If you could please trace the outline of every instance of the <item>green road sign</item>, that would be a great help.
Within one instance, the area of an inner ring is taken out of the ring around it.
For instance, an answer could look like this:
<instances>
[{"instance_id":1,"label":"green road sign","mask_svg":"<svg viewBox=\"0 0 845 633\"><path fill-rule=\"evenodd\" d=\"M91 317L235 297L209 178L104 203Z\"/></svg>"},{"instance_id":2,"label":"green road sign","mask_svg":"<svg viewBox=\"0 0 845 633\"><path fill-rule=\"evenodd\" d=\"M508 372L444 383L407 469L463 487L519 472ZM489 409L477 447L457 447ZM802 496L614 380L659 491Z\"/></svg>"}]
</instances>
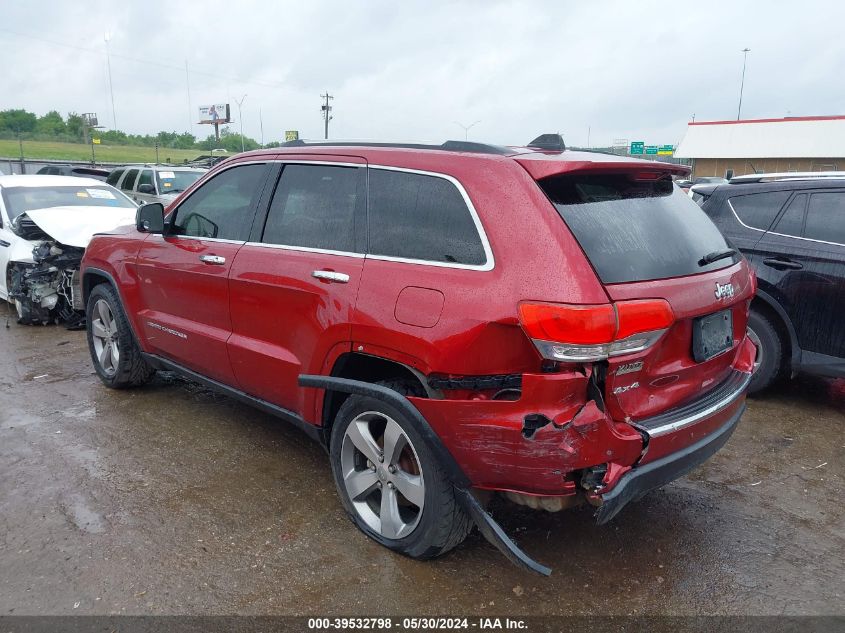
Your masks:
<instances>
[{"instance_id":1,"label":"green road sign","mask_svg":"<svg viewBox=\"0 0 845 633\"><path fill-rule=\"evenodd\" d=\"M640 141L631 142L630 149L630 154L634 155L637 154L643 154L644 150L644 142Z\"/></svg>"},{"instance_id":2,"label":"green road sign","mask_svg":"<svg viewBox=\"0 0 845 633\"><path fill-rule=\"evenodd\" d=\"M650 155L657 155L658 153L658 146L646 146L645 149L645 154Z\"/></svg>"},{"instance_id":3,"label":"green road sign","mask_svg":"<svg viewBox=\"0 0 845 633\"><path fill-rule=\"evenodd\" d=\"M658 154L661 155L669 155L669 156L673 155L674 149L674 145L661 145L658 149Z\"/></svg>"}]
</instances>

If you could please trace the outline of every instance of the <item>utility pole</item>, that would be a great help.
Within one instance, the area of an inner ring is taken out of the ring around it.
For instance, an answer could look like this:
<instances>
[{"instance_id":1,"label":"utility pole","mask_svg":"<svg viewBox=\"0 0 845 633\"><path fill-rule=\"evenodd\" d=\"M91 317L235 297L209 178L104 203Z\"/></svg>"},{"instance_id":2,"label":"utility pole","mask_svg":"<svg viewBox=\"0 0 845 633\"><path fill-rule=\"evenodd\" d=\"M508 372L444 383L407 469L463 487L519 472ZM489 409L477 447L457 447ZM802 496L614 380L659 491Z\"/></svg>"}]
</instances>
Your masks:
<instances>
[{"instance_id":1,"label":"utility pole","mask_svg":"<svg viewBox=\"0 0 845 633\"><path fill-rule=\"evenodd\" d=\"M188 61L189 60L185 59L186 83L187 102L189 114L189 125L187 131L192 134L193 130L193 113L191 105L191 99L189 78Z\"/></svg>"},{"instance_id":2,"label":"utility pole","mask_svg":"<svg viewBox=\"0 0 845 633\"><path fill-rule=\"evenodd\" d=\"M260 143L262 150L264 147L263 123L263 121L262 108L259 108L259 112L260 132Z\"/></svg>"},{"instance_id":3,"label":"utility pole","mask_svg":"<svg viewBox=\"0 0 845 633\"><path fill-rule=\"evenodd\" d=\"M114 100L112 78L110 64L110 53L109 44L111 37L110 31L103 34L106 47L107 67L111 103L113 118L113 129L117 129L116 120L116 113Z\"/></svg>"},{"instance_id":4,"label":"utility pole","mask_svg":"<svg viewBox=\"0 0 845 633\"><path fill-rule=\"evenodd\" d=\"M744 84L744 80L746 68L747 54L751 49L745 47L742 51L744 55L743 62L742 75L738 109L737 120L740 120L741 116L742 99L743 95Z\"/></svg>"},{"instance_id":5,"label":"utility pole","mask_svg":"<svg viewBox=\"0 0 845 633\"><path fill-rule=\"evenodd\" d=\"M242 152L246 151L245 150L243 131L242 105L247 95L245 93L240 100L235 100L238 106L240 125L240 132L242 148Z\"/></svg>"},{"instance_id":6,"label":"utility pole","mask_svg":"<svg viewBox=\"0 0 845 633\"><path fill-rule=\"evenodd\" d=\"M478 120L477 120L476 121L469 125L465 125L460 122L456 121L453 122L458 125L463 129L464 129L465 135L465 141L469 140L468 139L468 131L473 127L482 121Z\"/></svg>"},{"instance_id":7,"label":"utility pole","mask_svg":"<svg viewBox=\"0 0 845 633\"><path fill-rule=\"evenodd\" d=\"M326 94L320 95L325 101L321 108L323 116L325 122L324 133L324 138L328 140L329 121L333 118L330 114L332 108L329 104L329 101L335 98L326 91Z\"/></svg>"},{"instance_id":8,"label":"utility pole","mask_svg":"<svg viewBox=\"0 0 845 633\"><path fill-rule=\"evenodd\" d=\"M103 127L98 124L98 118L96 113L82 113L84 135L86 144L90 142L92 155L92 164L96 164L94 147L95 141L92 131Z\"/></svg>"},{"instance_id":9,"label":"utility pole","mask_svg":"<svg viewBox=\"0 0 845 633\"><path fill-rule=\"evenodd\" d=\"M22 142L22 138L20 130L17 130L17 135L19 143L20 157L20 162L21 174L26 174L24 152Z\"/></svg>"}]
</instances>

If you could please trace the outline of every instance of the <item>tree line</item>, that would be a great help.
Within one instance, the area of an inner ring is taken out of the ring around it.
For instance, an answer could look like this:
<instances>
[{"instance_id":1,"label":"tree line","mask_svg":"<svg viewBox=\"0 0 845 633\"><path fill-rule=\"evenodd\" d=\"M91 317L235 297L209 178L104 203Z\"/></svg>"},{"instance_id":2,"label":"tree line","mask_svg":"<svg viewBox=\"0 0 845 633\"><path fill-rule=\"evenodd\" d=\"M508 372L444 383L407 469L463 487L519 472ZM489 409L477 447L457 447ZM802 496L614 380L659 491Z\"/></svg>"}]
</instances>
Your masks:
<instances>
[{"instance_id":1,"label":"tree line","mask_svg":"<svg viewBox=\"0 0 845 633\"><path fill-rule=\"evenodd\" d=\"M41 116L23 109L7 109L0 112L0 138L21 138L25 140L53 141L79 143L85 139L85 126L82 116L73 112L64 117L57 111L52 110ZM93 130L93 136L100 139L102 144L113 145L153 147L156 143L162 148L208 150L222 148L233 153L241 151L241 134L230 131L228 127L222 127L220 131L221 137L218 142L213 134L201 141L189 132L174 132L161 131L154 135L129 134L119 130ZM245 150L256 149L260 147L259 143L250 137L244 136L243 145ZM276 142L265 144L266 148L280 145Z\"/></svg>"}]
</instances>

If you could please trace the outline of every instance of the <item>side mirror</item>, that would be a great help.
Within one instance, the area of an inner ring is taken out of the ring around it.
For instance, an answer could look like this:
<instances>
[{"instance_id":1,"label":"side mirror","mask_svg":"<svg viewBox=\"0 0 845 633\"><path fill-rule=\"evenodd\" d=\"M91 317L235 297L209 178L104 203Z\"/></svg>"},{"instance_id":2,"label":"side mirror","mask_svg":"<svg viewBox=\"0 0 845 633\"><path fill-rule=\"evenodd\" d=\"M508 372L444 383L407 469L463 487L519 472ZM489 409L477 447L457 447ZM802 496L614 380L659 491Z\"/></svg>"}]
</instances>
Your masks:
<instances>
[{"instance_id":1,"label":"side mirror","mask_svg":"<svg viewBox=\"0 0 845 633\"><path fill-rule=\"evenodd\" d=\"M136 213L136 227L138 231L150 233L163 233L164 227L164 206L160 203L149 203L139 207Z\"/></svg>"},{"instance_id":2,"label":"side mirror","mask_svg":"<svg viewBox=\"0 0 845 633\"><path fill-rule=\"evenodd\" d=\"M155 194L155 189L153 185L144 183L146 184L141 184L138 188L138 192L142 194Z\"/></svg>"}]
</instances>

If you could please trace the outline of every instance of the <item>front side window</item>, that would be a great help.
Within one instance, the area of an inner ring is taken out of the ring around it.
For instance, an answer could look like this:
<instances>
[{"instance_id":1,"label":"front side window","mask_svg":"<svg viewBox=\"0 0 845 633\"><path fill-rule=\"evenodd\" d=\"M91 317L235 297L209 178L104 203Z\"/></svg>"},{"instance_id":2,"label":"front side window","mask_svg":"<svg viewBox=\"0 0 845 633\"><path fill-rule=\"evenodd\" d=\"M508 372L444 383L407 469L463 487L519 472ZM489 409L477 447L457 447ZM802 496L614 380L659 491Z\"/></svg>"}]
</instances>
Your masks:
<instances>
[{"instance_id":1,"label":"front side window","mask_svg":"<svg viewBox=\"0 0 845 633\"><path fill-rule=\"evenodd\" d=\"M369 169L368 254L417 260L478 266L486 264L486 255L480 235L466 202L457 187L447 179L429 175L373 168Z\"/></svg>"},{"instance_id":2,"label":"front side window","mask_svg":"<svg viewBox=\"0 0 845 633\"><path fill-rule=\"evenodd\" d=\"M780 191L737 196L731 198L730 203L742 223L750 227L765 231L769 228L790 195L790 191Z\"/></svg>"},{"instance_id":3,"label":"front side window","mask_svg":"<svg viewBox=\"0 0 845 633\"><path fill-rule=\"evenodd\" d=\"M271 203L262 239L266 243L338 251L351 252L355 251L355 209L363 201L362 168L318 165L285 165Z\"/></svg>"},{"instance_id":4,"label":"front side window","mask_svg":"<svg viewBox=\"0 0 845 633\"><path fill-rule=\"evenodd\" d=\"M845 245L845 191L841 192L817 193L811 195L807 213L804 236L808 238Z\"/></svg>"},{"instance_id":5,"label":"front side window","mask_svg":"<svg viewBox=\"0 0 845 633\"><path fill-rule=\"evenodd\" d=\"M141 173L137 184L138 188L144 184L153 185L152 170L143 170Z\"/></svg>"},{"instance_id":6,"label":"front side window","mask_svg":"<svg viewBox=\"0 0 845 633\"><path fill-rule=\"evenodd\" d=\"M800 194L795 196L789 204L781 217L778 221L774 230L776 232L784 235L800 237L802 234L807 198L807 194Z\"/></svg>"},{"instance_id":7,"label":"front side window","mask_svg":"<svg viewBox=\"0 0 845 633\"><path fill-rule=\"evenodd\" d=\"M251 164L233 167L221 172L196 190L176 209L174 218L171 224L170 234L183 236L245 241L248 237L256 207L266 175L266 164Z\"/></svg>"}]
</instances>

